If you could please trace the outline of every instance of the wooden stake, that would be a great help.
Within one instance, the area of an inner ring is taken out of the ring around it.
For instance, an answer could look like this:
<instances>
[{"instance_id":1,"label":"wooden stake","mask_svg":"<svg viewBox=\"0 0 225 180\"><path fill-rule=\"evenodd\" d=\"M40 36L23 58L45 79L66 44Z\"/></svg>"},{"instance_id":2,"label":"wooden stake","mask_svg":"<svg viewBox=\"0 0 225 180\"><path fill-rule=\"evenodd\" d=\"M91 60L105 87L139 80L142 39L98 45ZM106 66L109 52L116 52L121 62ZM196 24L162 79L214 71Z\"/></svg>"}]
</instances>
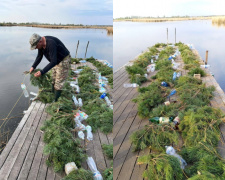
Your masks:
<instances>
[{"instance_id":1,"label":"wooden stake","mask_svg":"<svg viewBox=\"0 0 225 180\"><path fill-rule=\"evenodd\" d=\"M208 61L208 51L207 49L206 54L205 65L207 65Z\"/></svg>"},{"instance_id":2,"label":"wooden stake","mask_svg":"<svg viewBox=\"0 0 225 180\"><path fill-rule=\"evenodd\" d=\"M79 44L79 39L78 41L76 50L75 59L77 57L77 53Z\"/></svg>"},{"instance_id":3,"label":"wooden stake","mask_svg":"<svg viewBox=\"0 0 225 180\"><path fill-rule=\"evenodd\" d=\"M86 55L89 43L89 41L88 41L86 49L85 55L84 59L86 59Z\"/></svg>"},{"instance_id":4,"label":"wooden stake","mask_svg":"<svg viewBox=\"0 0 225 180\"><path fill-rule=\"evenodd\" d=\"M175 45L176 43L176 27L175 29Z\"/></svg>"},{"instance_id":5,"label":"wooden stake","mask_svg":"<svg viewBox=\"0 0 225 180\"><path fill-rule=\"evenodd\" d=\"M167 47L168 45L168 27L167 29Z\"/></svg>"}]
</instances>

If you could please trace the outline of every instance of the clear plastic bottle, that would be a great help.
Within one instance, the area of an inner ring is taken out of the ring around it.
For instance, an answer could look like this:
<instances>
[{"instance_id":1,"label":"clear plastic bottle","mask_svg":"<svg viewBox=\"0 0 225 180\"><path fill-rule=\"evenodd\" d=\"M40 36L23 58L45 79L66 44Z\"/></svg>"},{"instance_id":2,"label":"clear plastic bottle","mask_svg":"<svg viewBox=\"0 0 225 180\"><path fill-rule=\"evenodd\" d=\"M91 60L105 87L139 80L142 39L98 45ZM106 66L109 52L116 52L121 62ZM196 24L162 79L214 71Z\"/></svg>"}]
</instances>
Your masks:
<instances>
[{"instance_id":1,"label":"clear plastic bottle","mask_svg":"<svg viewBox=\"0 0 225 180\"><path fill-rule=\"evenodd\" d=\"M83 139L83 141L85 136L83 132L84 131L79 131L78 134L79 138Z\"/></svg>"},{"instance_id":2,"label":"clear plastic bottle","mask_svg":"<svg viewBox=\"0 0 225 180\"><path fill-rule=\"evenodd\" d=\"M91 126L87 125L86 128L87 134L87 138L89 141L93 140L93 137L92 130Z\"/></svg>"},{"instance_id":3,"label":"clear plastic bottle","mask_svg":"<svg viewBox=\"0 0 225 180\"><path fill-rule=\"evenodd\" d=\"M83 105L81 97L80 99L79 97L78 102L79 107L82 107Z\"/></svg>"},{"instance_id":4,"label":"clear plastic bottle","mask_svg":"<svg viewBox=\"0 0 225 180\"><path fill-rule=\"evenodd\" d=\"M134 87L138 87L139 85L135 83L129 84L130 83L126 83L123 85L125 88Z\"/></svg>"},{"instance_id":5,"label":"clear plastic bottle","mask_svg":"<svg viewBox=\"0 0 225 180\"><path fill-rule=\"evenodd\" d=\"M21 82L21 87L23 91L24 95L26 98L29 97L29 94L26 88L26 85L22 83Z\"/></svg>"},{"instance_id":6,"label":"clear plastic bottle","mask_svg":"<svg viewBox=\"0 0 225 180\"><path fill-rule=\"evenodd\" d=\"M107 96L104 97L104 98L108 106L112 105L111 104L111 102Z\"/></svg>"},{"instance_id":7,"label":"clear plastic bottle","mask_svg":"<svg viewBox=\"0 0 225 180\"><path fill-rule=\"evenodd\" d=\"M77 105L78 107L79 103L75 96L73 94L72 98L76 107Z\"/></svg>"}]
</instances>

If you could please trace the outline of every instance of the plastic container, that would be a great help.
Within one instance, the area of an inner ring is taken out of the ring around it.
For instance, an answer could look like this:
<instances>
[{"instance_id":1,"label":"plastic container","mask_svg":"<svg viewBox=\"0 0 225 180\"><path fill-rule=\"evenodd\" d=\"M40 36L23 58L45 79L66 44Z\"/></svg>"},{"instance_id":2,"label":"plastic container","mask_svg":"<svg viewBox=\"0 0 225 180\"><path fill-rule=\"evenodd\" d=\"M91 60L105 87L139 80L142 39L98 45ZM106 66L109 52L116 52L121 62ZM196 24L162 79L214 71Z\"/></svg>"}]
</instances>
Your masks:
<instances>
[{"instance_id":1,"label":"plastic container","mask_svg":"<svg viewBox=\"0 0 225 180\"><path fill-rule=\"evenodd\" d=\"M203 68L210 68L210 65L200 65L202 69Z\"/></svg>"},{"instance_id":2,"label":"plastic container","mask_svg":"<svg viewBox=\"0 0 225 180\"><path fill-rule=\"evenodd\" d=\"M169 96L169 97L175 94L176 92L175 88L174 90L172 90Z\"/></svg>"},{"instance_id":3,"label":"plastic container","mask_svg":"<svg viewBox=\"0 0 225 180\"><path fill-rule=\"evenodd\" d=\"M83 106L82 99L80 97L78 100L78 106L81 107Z\"/></svg>"},{"instance_id":4,"label":"plastic container","mask_svg":"<svg viewBox=\"0 0 225 180\"><path fill-rule=\"evenodd\" d=\"M177 77L177 73L175 71L173 74L173 79L174 81Z\"/></svg>"},{"instance_id":5,"label":"plastic container","mask_svg":"<svg viewBox=\"0 0 225 180\"><path fill-rule=\"evenodd\" d=\"M106 93L104 93L99 97L102 99L104 99L106 95Z\"/></svg>"},{"instance_id":6,"label":"plastic container","mask_svg":"<svg viewBox=\"0 0 225 180\"><path fill-rule=\"evenodd\" d=\"M84 135L83 131L78 131L78 137L84 140L85 135Z\"/></svg>"},{"instance_id":7,"label":"plastic container","mask_svg":"<svg viewBox=\"0 0 225 180\"><path fill-rule=\"evenodd\" d=\"M92 130L91 126L87 125L86 128L87 134L87 138L89 141L93 140L93 137Z\"/></svg>"},{"instance_id":8,"label":"plastic container","mask_svg":"<svg viewBox=\"0 0 225 180\"><path fill-rule=\"evenodd\" d=\"M21 87L23 91L23 93L26 98L29 97L29 94L26 88L26 85L22 83L21 82Z\"/></svg>"},{"instance_id":9,"label":"plastic container","mask_svg":"<svg viewBox=\"0 0 225 180\"><path fill-rule=\"evenodd\" d=\"M65 166L65 171L67 175L71 172L78 169L75 163L73 162L69 162L71 163L67 163Z\"/></svg>"},{"instance_id":10,"label":"plastic container","mask_svg":"<svg viewBox=\"0 0 225 180\"><path fill-rule=\"evenodd\" d=\"M111 104L111 102L107 96L104 97L106 98L104 98L108 106L112 105Z\"/></svg>"},{"instance_id":11,"label":"plastic container","mask_svg":"<svg viewBox=\"0 0 225 180\"><path fill-rule=\"evenodd\" d=\"M131 83L125 83L123 86L126 88L134 87L138 87L139 85L135 83L129 84Z\"/></svg>"},{"instance_id":12,"label":"plastic container","mask_svg":"<svg viewBox=\"0 0 225 180\"><path fill-rule=\"evenodd\" d=\"M171 155L179 159L180 163L182 169L184 169L187 164L185 160L179 155L176 153L175 149L171 146L165 146L166 148L166 153L169 155Z\"/></svg>"},{"instance_id":13,"label":"plastic container","mask_svg":"<svg viewBox=\"0 0 225 180\"><path fill-rule=\"evenodd\" d=\"M168 87L168 84L167 83L163 81L162 83L161 81L161 86Z\"/></svg>"},{"instance_id":14,"label":"plastic container","mask_svg":"<svg viewBox=\"0 0 225 180\"><path fill-rule=\"evenodd\" d=\"M75 96L73 94L72 98L75 105L75 106L79 106L79 103Z\"/></svg>"},{"instance_id":15,"label":"plastic container","mask_svg":"<svg viewBox=\"0 0 225 180\"><path fill-rule=\"evenodd\" d=\"M102 87L100 87L99 92L101 93L105 93L106 91L106 89Z\"/></svg>"},{"instance_id":16,"label":"plastic container","mask_svg":"<svg viewBox=\"0 0 225 180\"><path fill-rule=\"evenodd\" d=\"M93 174L94 180L103 180L103 178L99 171L98 171L95 163L92 157L88 157L87 159L87 163L89 167Z\"/></svg>"}]
</instances>

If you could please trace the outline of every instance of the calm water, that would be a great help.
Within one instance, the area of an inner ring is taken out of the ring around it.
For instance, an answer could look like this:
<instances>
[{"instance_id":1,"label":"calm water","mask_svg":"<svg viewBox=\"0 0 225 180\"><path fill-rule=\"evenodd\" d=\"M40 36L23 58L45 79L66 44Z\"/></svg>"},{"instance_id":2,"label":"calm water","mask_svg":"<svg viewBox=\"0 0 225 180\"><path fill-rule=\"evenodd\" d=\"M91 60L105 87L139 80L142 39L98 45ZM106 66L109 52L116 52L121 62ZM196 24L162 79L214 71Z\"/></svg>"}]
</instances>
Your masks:
<instances>
[{"instance_id":1,"label":"calm water","mask_svg":"<svg viewBox=\"0 0 225 180\"><path fill-rule=\"evenodd\" d=\"M37 50L31 51L29 45L29 40L30 36L34 33L38 33L42 36L49 35L57 37L62 41L69 50L73 58L75 55L78 39L80 42L77 58L78 57L84 58L87 42L90 41L86 57L90 57L92 56L99 59L105 59L112 63L113 63L113 36L107 36L107 31L103 29L48 29L42 28L20 27L0 27L0 56L1 54L0 63L0 100L0 119L2 119L6 117L19 97L22 92L20 85L24 78L23 72L30 69L35 59L37 54ZM21 113L29 107L29 100L23 96L20 100L11 114L10 117L18 116L22 116ZM5 130L9 129L13 131L19 122L21 118L15 118L8 121ZM48 62L44 57L42 61L37 68L43 68ZM38 92L37 88L29 86L27 91ZM29 77L27 76L25 80L25 84L29 85ZM0 125L4 121L0 120Z\"/></svg>"},{"instance_id":2,"label":"calm water","mask_svg":"<svg viewBox=\"0 0 225 180\"><path fill-rule=\"evenodd\" d=\"M114 60L114 70L116 70L120 67L125 64L130 60L134 59L138 54L157 43L160 42L167 43L166 27L169 31L169 42L174 44L175 40L175 27L176 29L176 42L180 41L184 43L189 43L194 45L195 49L197 49L202 59L205 59L205 51L208 50L209 51L208 58L208 62L211 66L210 70L213 72L217 81L220 85L223 90L225 90L225 52L224 48L225 42L225 28L213 26L210 20L201 20L197 21L185 21L154 23L118 22L114 22L113 56Z\"/></svg>"}]
</instances>

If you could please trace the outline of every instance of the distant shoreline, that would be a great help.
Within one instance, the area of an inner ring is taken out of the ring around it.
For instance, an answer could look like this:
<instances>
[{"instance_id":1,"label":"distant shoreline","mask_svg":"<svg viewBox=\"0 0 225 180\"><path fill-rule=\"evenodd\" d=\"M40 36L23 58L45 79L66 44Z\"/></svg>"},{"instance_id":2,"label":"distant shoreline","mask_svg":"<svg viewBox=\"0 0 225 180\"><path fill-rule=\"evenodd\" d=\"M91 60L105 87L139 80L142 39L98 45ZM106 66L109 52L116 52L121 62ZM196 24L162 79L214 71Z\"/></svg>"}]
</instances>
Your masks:
<instances>
[{"instance_id":1,"label":"distant shoreline","mask_svg":"<svg viewBox=\"0 0 225 180\"><path fill-rule=\"evenodd\" d=\"M212 16L208 16L208 17L201 16L203 17L173 17L157 18L147 18L143 17L137 18L119 18L112 20L115 22L127 21L130 22L157 22L174 21L178 21L195 20L210 20L216 17Z\"/></svg>"},{"instance_id":2,"label":"distant shoreline","mask_svg":"<svg viewBox=\"0 0 225 180\"><path fill-rule=\"evenodd\" d=\"M45 28L60 29L78 29L76 28L81 29L85 28L100 29L105 29L110 28L113 26L104 25L100 26L102 25L76 25L72 26L62 25L43 25L39 24L41 25L35 24L24 25L18 24L1 24L0 27L3 26L15 26L30 27L36 27Z\"/></svg>"}]
</instances>

